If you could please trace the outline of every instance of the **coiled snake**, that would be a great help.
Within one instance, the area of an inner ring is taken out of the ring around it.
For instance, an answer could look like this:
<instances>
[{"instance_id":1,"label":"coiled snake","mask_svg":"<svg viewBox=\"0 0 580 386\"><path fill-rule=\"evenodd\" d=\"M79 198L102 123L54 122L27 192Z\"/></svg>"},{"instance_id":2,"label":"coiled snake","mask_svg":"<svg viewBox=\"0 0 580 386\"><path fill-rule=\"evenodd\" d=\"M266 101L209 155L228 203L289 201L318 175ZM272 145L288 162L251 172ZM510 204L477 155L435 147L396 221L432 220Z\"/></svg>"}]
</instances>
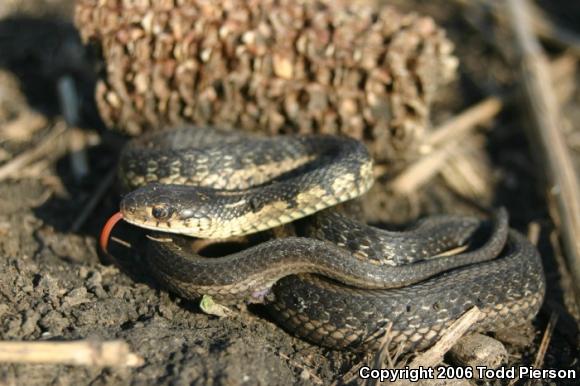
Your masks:
<instances>
[{"instance_id":1,"label":"coiled snake","mask_svg":"<svg viewBox=\"0 0 580 386\"><path fill-rule=\"evenodd\" d=\"M403 345L406 350L423 348L431 344L449 324L475 304L485 313L477 328L491 330L520 324L534 317L542 302L545 284L540 258L535 248L515 231L509 230L505 210L497 211L493 224L462 216L436 216L425 219L413 228L400 232L387 231L362 224L329 208L363 195L373 184L372 161L364 145L352 139L328 136L303 136L261 137L201 128L184 128L150 135L131 141L121 154L120 176L128 192L121 201L122 218L130 223L152 231L147 260L153 274L169 289L187 298L209 295L221 302L267 301L275 320L290 331L313 342L333 348L371 347L388 327L394 345ZM269 240L223 257L204 258L193 252L191 237L221 239L264 231L288 223L294 224L294 235ZM453 255L443 253L453 248L469 245L466 251Z\"/></svg>"}]
</instances>

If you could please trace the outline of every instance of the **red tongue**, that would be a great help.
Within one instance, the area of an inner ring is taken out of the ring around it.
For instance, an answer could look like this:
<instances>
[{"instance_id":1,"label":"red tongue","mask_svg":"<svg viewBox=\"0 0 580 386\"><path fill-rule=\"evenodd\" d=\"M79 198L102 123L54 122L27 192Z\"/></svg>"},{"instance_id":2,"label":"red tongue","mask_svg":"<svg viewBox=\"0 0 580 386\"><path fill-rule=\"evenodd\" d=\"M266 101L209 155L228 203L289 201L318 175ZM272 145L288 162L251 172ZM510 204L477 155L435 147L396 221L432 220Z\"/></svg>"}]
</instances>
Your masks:
<instances>
[{"instance_id":1,"label":"red tongue","mask_svg":"<svg viewBox=\"0 0 580 386\"><path fill-rule=\"evenodd\" d=\"M108 256L109 256L108 250L108 246L110 235L114 227L123 217L121 212L117 212L110 217L105 224L102 229L99 240L99 244L102 251Z\"/></svg>"}]
</instances>

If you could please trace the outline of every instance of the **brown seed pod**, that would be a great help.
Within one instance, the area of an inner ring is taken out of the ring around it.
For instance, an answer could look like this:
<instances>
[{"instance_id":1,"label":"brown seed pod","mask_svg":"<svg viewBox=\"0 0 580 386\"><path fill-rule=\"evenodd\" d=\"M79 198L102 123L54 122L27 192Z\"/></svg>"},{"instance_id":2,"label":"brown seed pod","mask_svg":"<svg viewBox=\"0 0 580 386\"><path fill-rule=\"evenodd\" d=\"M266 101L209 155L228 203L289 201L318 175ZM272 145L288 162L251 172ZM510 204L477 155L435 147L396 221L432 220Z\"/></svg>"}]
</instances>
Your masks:
<instances>
[{"instance_id":1,"label":"brown seed pod","mask_svg":"<svg viewBox=\"0 0 580 386\"><path fill-rule=\"evenodd\" d=\"M457 62L451 53L452 45L432 19L411 14L402 14L390 7L374 7L364 3L322 0L78 0L75 19L84 40L96 42L101 48L106 64L106 75L98 84L96 98L103 118L108 125L135 134L148 130L189 122L277 134L289 132L343 134L365 141L377 161L393 162L413 156L427 127L430 104L438 88L453 77Z\"/></svg>"}]
</instances>

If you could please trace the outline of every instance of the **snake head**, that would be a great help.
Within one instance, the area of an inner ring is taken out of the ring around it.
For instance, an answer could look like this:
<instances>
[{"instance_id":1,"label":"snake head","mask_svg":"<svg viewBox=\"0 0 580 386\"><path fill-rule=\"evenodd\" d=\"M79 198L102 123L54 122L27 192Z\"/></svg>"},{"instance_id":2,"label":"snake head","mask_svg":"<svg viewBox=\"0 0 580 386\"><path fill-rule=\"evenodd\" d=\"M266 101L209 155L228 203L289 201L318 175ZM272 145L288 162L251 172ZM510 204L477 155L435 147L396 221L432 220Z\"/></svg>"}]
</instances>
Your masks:
<instances>
[{"instance_id":1,"label":"snake head","mask_svg":"<svg viewBox=\"0 0 580 386\"><path fill-rule=\"evenodd\" d=\"M211 208L208 204L208 195L204 189L175 185L150 184L129 193L122 199L120 209L125 221L140 227L154 230L200 237L210 237L214 230L215 225L210 214Z\"/></svg>"}]
</instances>

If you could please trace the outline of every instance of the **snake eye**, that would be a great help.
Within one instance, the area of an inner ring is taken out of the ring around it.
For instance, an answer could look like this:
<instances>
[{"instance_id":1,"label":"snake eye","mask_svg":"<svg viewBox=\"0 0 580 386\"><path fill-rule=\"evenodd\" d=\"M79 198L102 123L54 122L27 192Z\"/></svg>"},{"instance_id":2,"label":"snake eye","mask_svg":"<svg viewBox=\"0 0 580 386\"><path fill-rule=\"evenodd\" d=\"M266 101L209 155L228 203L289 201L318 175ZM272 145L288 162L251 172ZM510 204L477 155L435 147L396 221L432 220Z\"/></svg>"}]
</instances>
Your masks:
<instances>
[{"instance_id":1,"label":"snake eye","mask_svg":"<svg viewBox=\"0 0 580 386\"><path fill-rule=\"evenodd\" d=\"M169 218L171 215L173 211L171 209L164 205L157 205L152 208L151 213L153 217L159 220L163 220Z\"/></svg>"}]
</instances>

